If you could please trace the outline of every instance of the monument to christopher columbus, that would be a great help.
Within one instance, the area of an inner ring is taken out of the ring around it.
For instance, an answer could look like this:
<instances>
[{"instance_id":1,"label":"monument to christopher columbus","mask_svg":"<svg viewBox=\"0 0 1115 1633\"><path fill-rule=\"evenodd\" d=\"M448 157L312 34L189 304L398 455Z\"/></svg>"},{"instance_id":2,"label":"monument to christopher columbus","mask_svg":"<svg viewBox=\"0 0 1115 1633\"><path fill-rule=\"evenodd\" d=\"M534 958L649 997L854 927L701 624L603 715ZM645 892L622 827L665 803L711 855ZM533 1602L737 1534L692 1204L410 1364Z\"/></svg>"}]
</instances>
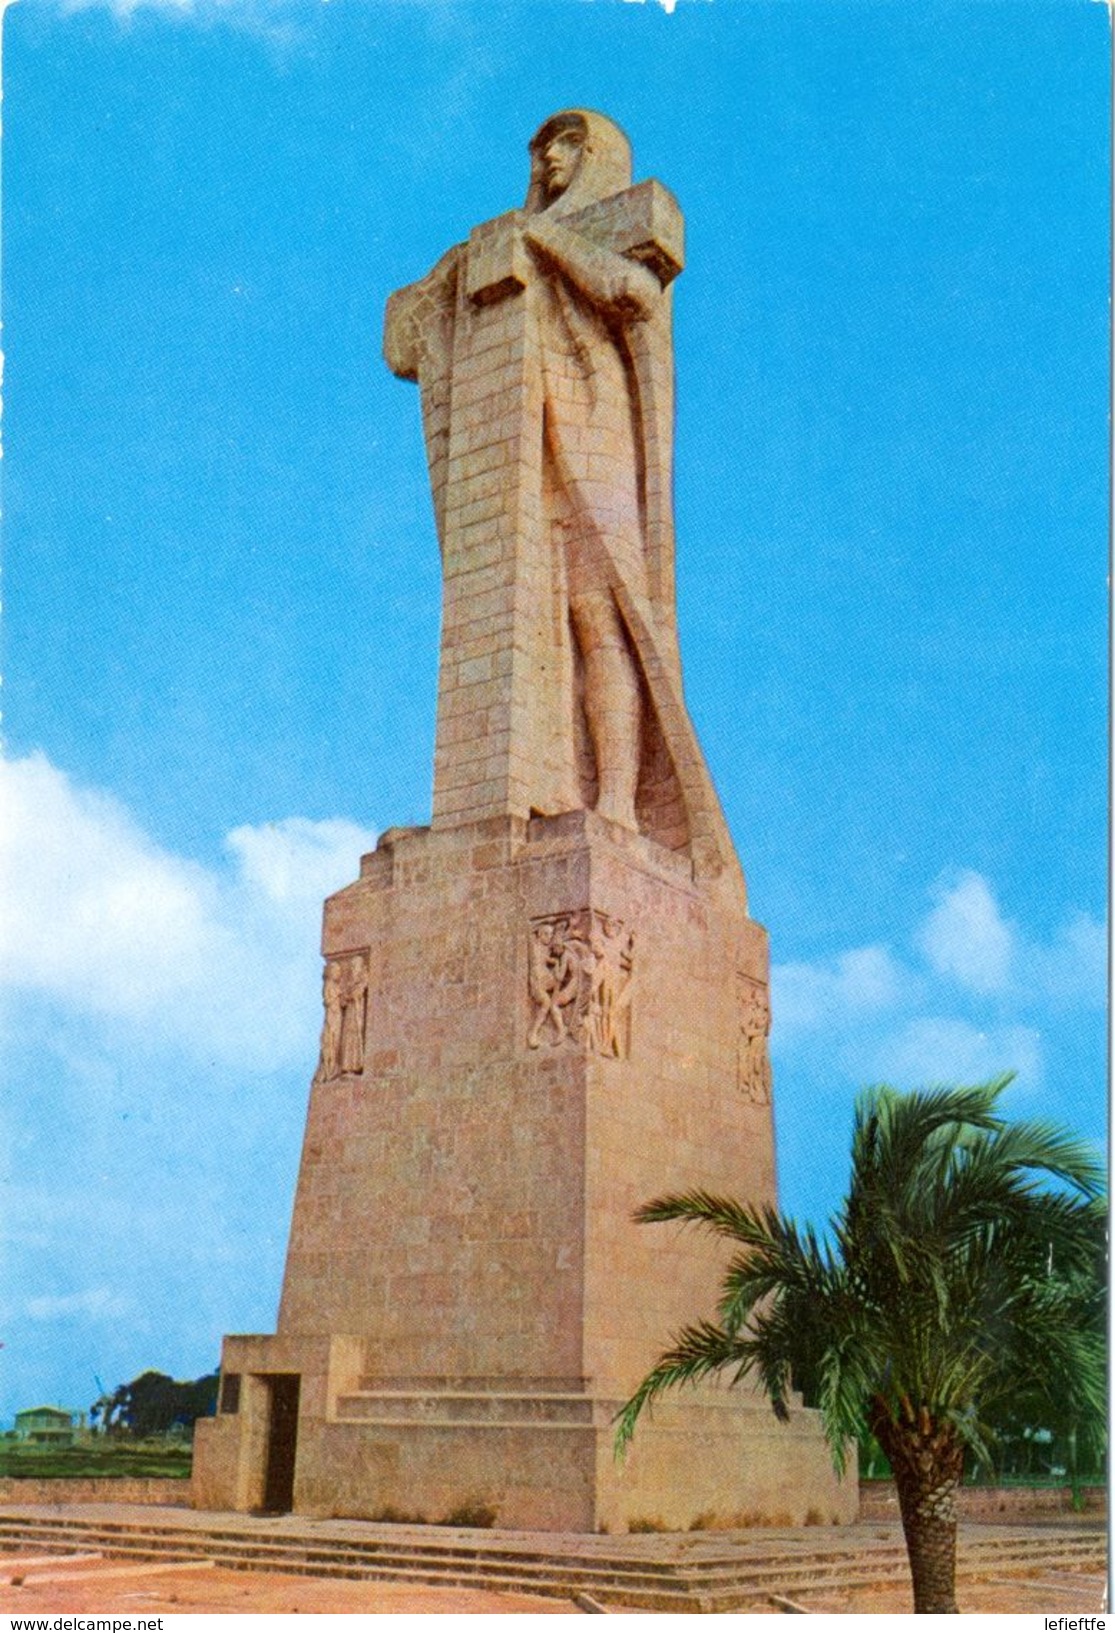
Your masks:
<instances>
[{"instance_id":1,"label":"monument to christopher columbus","mask_svg":"<svg viewBox=\"0 0 1115 1633\"><path fill-rule=\"evenodd\" d=\"M225 1338L219 1416L198 1426L193 1499L200 1506L374 1517L391 1509L438 1520L465 1502L488 1506L506 1527L615 1532L641 1516L684 1528L699 1515L851 1518L855 1491L837 1486L814 1414L801 1410L783 1427L754 1394L711 1387L686 1391L654 1411L622 1465L612 1455L612 1420L674 1328L709 1306L721 1257L713 1244L634 1226L632 1212L651 1195L692 1187L774 1202L767 936L747 912L743 877L683 699L673 593L671 284L683 265L682 219L674 198L654 180L632 185L629 142L610 119L579 109L550 117L532 140L526 204L481 226L388 302L384 353L393 372L418 384L445 585L432 825L385 832L355 881L324 906L324 1026L309 1110L276 1335Z\"/></svg>"}]
</instances>

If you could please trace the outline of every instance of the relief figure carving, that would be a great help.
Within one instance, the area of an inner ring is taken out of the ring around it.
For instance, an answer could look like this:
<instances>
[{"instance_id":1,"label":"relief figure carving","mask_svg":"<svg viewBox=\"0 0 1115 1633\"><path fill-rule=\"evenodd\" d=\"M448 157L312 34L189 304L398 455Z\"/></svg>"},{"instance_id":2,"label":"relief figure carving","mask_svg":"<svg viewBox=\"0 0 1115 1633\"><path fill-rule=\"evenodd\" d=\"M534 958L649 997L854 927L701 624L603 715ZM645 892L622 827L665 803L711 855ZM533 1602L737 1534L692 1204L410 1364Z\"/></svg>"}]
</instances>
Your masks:
<instances>
[{"instance_id":1,"label":"relief figure carving","mask_svg":"<svg viewBox=\"0 0 1115 1633\"><path fill-rule=\"evenodd\" d=\"M630 1015L634 986L634 935L619 921L590 908L574 913L532 921L529 951L529 989L534 1008L527 1041L530 1048L559 1045L568 1040L606 1058L627 1059L630 1048Z\"/></svg>"},{"instance_id":2,"label":"relief figure carving","mask_svg":"<svg viewBox=\"0 0 1115 1633\"><path fill-rule=\"evenodd\" d=\"M738 1086L748 1100L757 1105L771 1104L772 1076L768 1045L771 1022L769 991L766 985L749 978L740 977L740 1025L738 1051Z\"/></svg>"},{"instance_id":3,"label":"relief figure carving","mask_svg":"<svg viewBox=\"0 0 1115 1633\"><path fill-rule=\"evenodd\" d=\"M527 1042L532 1049L544 1043L558 1043L571 1034L570 1023L580 988L580 961L568 936L570 920L562 918L554 921L544 920L532 927L530 947L530 993L537 1009Z\"/></svg>"},{"instance_id":4,"label":"relief figure carving","mask_svg":"<svg viewBox=\"0 0 1115 1633\"><path fill-rule=\"evenodd\" d=\"M324 1015L318 1068L314 1079L328 1082L344 1074L358 1074L363 1071L368 982L367 954L361 953L327 960L323 975L323 999Z\"/></svg>"}]
</instances>

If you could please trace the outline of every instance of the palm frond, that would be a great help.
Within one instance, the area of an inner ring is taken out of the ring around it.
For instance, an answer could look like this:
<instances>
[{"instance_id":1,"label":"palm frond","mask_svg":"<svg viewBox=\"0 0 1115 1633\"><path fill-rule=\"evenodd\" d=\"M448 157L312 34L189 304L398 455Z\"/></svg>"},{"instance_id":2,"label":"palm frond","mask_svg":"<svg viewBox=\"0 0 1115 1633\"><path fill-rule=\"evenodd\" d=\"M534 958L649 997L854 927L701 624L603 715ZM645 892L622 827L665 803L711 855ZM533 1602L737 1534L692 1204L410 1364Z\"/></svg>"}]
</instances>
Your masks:
<instances>
[{"instance_id":1,"label":"palm frond","mask_svg":"<svg viewBox=\"0 0 1115 1633\"><path fill-rule=\"evenodd\" d=\"M641 1206L633 1216L637 1223L677 1222L704 1226L714 1234L739 1241L760 1243L765 1240L772 1221L779 1220L776 1210L745 1205L697 1189L688 1192L664 1196Z\"/></svg>"},{"instance_id":2,"label":"palm frond","mask_svg":"<svg viewBox=\"0 0 1115 1633\"><path fill-rule=\"evenodd\" d=\"M712 1323L702 1321L682 1329L616 1417L615 1447L617 1455L622 1455L633 1434L636 1422L644 1408L665 1390L681 1384L692 1384L728 1366L744 1364L737 1372L738 1379L750 1365L747 1349L739 1340Z\"/></svg>"},{"instance_id":3,"label":"palm frond","mask_svg":"<svg viewBox=\"0 0 1115 1633\"><path fill-rule=\"evenodd\" d=\"M806 1300L822 1297L834 1274L835 1264L831 1254L823 1248L811 1226L800 1227L791 1219L782 1218L768 1211L761 1240L755 1241L750 1250L733 1258L726 1271L718 1311L722 1323L728 1331L738 1331L758 1304L773 1295L785 1298L796 1296Z\"/></svg>"},{"instance_id":4,"label":"palm frond","mask_svg":"<svg viewBox=\"0 0 1115 1633\"><path fill-rule=\"evenodd\" d=\"M1104 1406L1104 1213L1099 1165L1092 1147L1072 1134L1037 1119L1008 1124L998 1106L1010 1076L981 1085L921 1090L905 1095L884 1084L866 1091L857 1099L848 1197L823 1236L770 1208L741 1203L697 1189L661 1197L638 1211L639 1221L692 1224L734 1244L735 1251L723 1274L715 1321L684 1329L618 1415L617 1446L626 1445L644 1406L664 1390L729 1367L733 1384L752 1375L785 1419L794 1389L819 1410L837 1469L843 1469L846 1442L868 1422L900 1437L914 1414L944 1428L979 1458L991 1457L989 1422L1005 1396L1021 1401L1090 1443L1102 1436Z\"/></svg>"}]
</instances>

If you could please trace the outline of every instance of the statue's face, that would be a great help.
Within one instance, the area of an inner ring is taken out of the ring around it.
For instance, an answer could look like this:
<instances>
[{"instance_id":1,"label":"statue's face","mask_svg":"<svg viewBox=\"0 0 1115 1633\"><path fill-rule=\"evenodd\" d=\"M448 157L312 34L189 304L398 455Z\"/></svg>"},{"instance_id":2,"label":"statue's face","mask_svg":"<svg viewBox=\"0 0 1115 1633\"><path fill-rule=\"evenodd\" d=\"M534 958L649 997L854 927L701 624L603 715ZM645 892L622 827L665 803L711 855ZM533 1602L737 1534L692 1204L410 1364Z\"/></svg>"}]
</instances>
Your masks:
<instances>
[{"instance_id":1,"label":"statue's face","mask_svg":"<svg viewBox=\"0 0 1115 1633\"><path fill-rule=\"evenodd\" d=\"M554 136L543 149L541 157L543 181L548 199L553 199L565 191L572 181L581 159L583 147L583 139L577 132L565 131Z\"/></svg>"}]
</instances>

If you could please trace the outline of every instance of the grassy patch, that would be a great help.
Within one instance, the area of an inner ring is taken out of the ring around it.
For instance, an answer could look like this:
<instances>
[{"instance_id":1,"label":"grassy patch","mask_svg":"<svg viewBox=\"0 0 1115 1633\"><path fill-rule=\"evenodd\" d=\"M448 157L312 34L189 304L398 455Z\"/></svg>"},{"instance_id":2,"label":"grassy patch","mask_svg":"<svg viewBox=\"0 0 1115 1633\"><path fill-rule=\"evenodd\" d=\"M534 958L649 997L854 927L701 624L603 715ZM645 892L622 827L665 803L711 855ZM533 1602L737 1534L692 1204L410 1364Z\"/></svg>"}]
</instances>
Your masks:
<instances>
[{"instance_id":1,"label":"grassy patch","mask_svg":"<svg viewBox=\"0 0 1115 1633\"><path fill-rule=\"evenodd\" d=\"M192 1449L189 1445L150 1441L97 1441L65 1447L42 1447L14 1441L0 1440L0 1477L20 1479L89 1478L189 1478L192 1466Z\"/></svg>"}]
</instances>

